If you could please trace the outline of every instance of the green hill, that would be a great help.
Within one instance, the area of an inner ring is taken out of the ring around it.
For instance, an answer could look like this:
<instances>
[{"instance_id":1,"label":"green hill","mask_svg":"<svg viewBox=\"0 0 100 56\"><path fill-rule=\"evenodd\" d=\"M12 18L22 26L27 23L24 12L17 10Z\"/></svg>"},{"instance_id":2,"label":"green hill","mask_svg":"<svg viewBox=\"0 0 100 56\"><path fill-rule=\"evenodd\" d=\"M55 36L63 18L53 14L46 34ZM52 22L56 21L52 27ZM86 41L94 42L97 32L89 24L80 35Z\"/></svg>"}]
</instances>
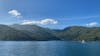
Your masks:
<instances>
[{"instance_id":1,"label":"green hill","mask_svg":"<svg viewBox=\"0 0 100 56\"><path fill-rule=\"evenodd\" d=\"M57 29L58 30L53 30L45 28L40 27L35 25L20 25L16 24L14 25L8 25L10 26L6 25L0 25L0 40L3 41L49 41L54 40L69 41L78 41L82 40L91 41L100 41L100 27L88 27L78 26L66 27L66 28L61 30Z\"/></svg>"},{"instance_id":2,"label":"green hill","mask_svg":"<svg viewBox=\"0 0 100 56\"><path fill-rule=\"evenodd\" d=\"M29 37L30 35L32 39L39 40L45 40L43 41L48 40L59 40L56 36L51 34L51 32L48 32L46 28L44 28L34 25L12 25L11 27L23 32L29 35Z\"/></svg>"},{"instance_id":3,"label":"green hill","mask_svg":"<svg viewBox=\"0 0 100 56\"><path fill-rule=\"evenodd\" d=\"M67 40L68 41L72 40L71 41L73 40L74 41L86 40L87 41L99 41L100 39L100 27L89 27L75 26L71 26L73 27L68 27L64 29L59 31L55 31L55 33L54 34L59 38L62 40L66 40L65 41Z\"/></svg>"},{"instance_id":4,"label":"green hill","mask_svg":"<svg viewBox=\"0 0 100 56\"><path fill-rule=\"evenodd\" d=\"M21 40L25 41L28 40L32 40L34 39L30 38L30 36L20 31L10 27L6 25L0 25L0 40L10 41L8 40L13 41L13 40L16 41L23 41Z\"/></svg>"}]
</instances>

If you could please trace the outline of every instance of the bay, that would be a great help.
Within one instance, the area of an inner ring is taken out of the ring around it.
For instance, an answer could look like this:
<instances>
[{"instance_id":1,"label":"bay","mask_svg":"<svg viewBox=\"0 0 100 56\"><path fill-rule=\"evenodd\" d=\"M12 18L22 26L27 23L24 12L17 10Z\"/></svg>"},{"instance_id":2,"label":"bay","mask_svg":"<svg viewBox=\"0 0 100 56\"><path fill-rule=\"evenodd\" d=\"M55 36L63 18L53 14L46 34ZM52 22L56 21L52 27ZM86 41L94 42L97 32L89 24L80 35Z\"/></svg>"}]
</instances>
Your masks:
<instances>
[{"instance_id":1,"label":"bay","mask_svg":"<svg viewBox=\"0 0 100 56\"><path fill-rule=\"evenodd\" d=\"M100 42L84 42L86 43L71 41L0 41L0 56L100 56Z\"/></svg>"}]
</instances>

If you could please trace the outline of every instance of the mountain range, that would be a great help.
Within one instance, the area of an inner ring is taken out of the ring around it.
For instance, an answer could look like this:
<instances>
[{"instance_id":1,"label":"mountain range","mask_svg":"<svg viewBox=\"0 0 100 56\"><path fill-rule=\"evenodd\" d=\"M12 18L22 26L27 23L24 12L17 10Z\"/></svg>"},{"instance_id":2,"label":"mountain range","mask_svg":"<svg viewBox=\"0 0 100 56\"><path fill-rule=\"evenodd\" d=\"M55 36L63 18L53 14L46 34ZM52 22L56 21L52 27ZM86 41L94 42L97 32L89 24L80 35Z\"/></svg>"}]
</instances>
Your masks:
<instances>
[{"instance_id":1,"label":"mountain range","mask_svg":"<svg viewBox=\"0 0 100 56\"><path fill-rule=\"evenodd\" d=\"M100 27L89 27L77 26L73 26L67 27L61 30L62 29L58 30L60 29L55 30L53 29L45 28L35 25L21 25L17 24L9 25L2 25L1 23L0 28L0 40L3 41L50 41L54 40L67 41L78 41L82 40L91 41L99 41L100 39Z\"/></svg>"}]
</instances>

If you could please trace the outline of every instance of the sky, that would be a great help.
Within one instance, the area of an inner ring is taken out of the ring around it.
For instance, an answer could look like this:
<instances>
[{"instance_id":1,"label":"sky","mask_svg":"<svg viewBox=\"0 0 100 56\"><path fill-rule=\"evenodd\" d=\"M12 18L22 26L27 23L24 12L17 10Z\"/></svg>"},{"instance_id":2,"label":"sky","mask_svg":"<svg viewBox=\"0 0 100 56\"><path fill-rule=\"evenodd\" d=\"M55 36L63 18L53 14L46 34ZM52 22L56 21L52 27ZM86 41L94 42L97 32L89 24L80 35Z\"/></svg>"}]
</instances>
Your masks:
<instances>
[{"instance_id":1,"label":"sky","mask_svg":"<svg viewBox=\"0 0 100 56\"><path fill-rule=\"evenodd\" d=\"M25 24L30 25L35 24L40 26L54 29L62 29L69 26L87 26L89 27L100 26L100 0L0 0L0 24L16 24L27 25Z\"/></svg>"}]
</instances>

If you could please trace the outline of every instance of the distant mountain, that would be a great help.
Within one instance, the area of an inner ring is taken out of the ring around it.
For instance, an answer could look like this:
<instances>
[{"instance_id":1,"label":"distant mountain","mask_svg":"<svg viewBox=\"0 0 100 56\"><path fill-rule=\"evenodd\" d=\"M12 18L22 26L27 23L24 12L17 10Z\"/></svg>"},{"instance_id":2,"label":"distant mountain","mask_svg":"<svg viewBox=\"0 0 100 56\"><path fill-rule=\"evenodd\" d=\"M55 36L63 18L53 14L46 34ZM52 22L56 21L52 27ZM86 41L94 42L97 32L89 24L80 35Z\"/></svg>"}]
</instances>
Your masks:
<instances>
[{"instance_id":1,"label":"distant mountain","mask_svg":"<svg viewBox=\"0 0 100 56\"><path fill-rule=\"evenodd\" d=\"M16 29L25 33L29 35L29 37L30 35L32 39L39 40L59 40L59 39L45 28L40 27L35 25L11 25L12 28Z\"/></svg>"},{"instance_id":2,"label":"distant mountain","mask_svg":"<svg viewBox=\"0 0 100 56\"><path fill-rule=\"evenodd\" d=\"M100 27L90 27L76 26L71 26L73 27L68 27L64 29L59 31L55 31L55 33L54 34L59 38L62 40L69 41L78 41L82 40L91 41L100 41Z\"/></svg>"},{"instance_id":3,"label":"distant mountain","mask_svg":"<svg viewBox=\"0 0 100 56\"><path fill-rule=\"evenodd\" d=\"M34 39L30 38L30 36L20 31L10 27L6 25L0 25L0 40L10 41L8 40L13 41L13 40L16 41L21 41L32 40Z\"/></svg>"},{"instance_id":4,"label":"distant mountain","mask_svg":"<svg viewBox=\"0 0 100 56\"><path fill-rule=\"evenodd\" d=\"M78 41L82 40L91 41L100 41L100 27L88 27L78 26L66 27L66 28L61 30L57 29L58 30L52 30L47 28L43 28L35 25L21 25L16 24L12 25L0 25L0 40L3 41L49 41L54 40L69 41Z\"/></svg>"}]
</instances>

